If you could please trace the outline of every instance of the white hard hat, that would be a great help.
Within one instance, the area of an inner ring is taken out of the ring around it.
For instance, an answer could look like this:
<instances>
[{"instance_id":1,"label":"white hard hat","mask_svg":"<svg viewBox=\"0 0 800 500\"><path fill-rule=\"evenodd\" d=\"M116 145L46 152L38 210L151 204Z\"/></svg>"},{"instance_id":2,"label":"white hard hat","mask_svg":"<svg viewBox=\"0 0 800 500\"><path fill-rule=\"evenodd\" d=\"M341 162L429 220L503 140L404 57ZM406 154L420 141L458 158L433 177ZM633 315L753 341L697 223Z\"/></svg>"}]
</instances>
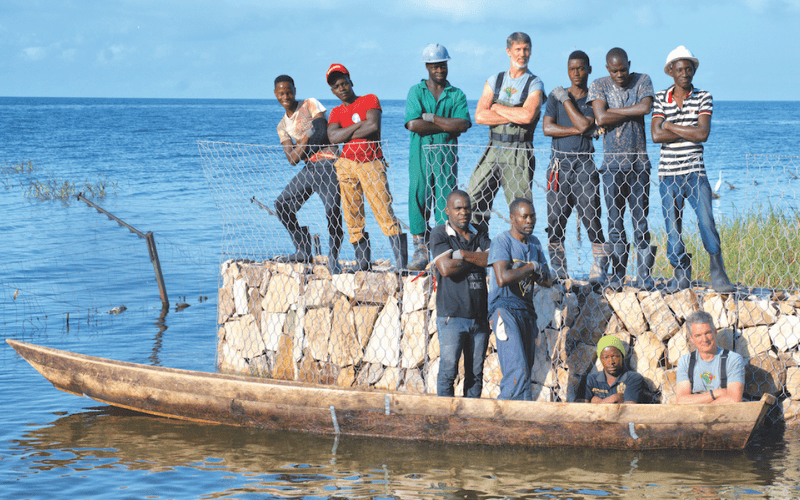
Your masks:
<instances>
[{"instance_id":1,"label":"white hard hat","mask_svg":"<svg viewBox=\"0 0 800 500\"><path fill-rule=\"evenodd\" d=\"M439 44L430 44L423 50L423 54L422 59L424 63L437 63L446 61L450 60L450 58L447 49L443 46Z\"/></svg>"},{"instance_id":2,"label":"white hard hat","mask_svg":"<svg viewBox=\"0 0 800 500\"><path fill-rule=\"evenodd\" d=\"M671 65L675 62L679 60L686 59L692 61L694 66L695 70L699 67L699 61L686 47L681 45L669 53L666 60L666 63L664 68L664 72L668 75L670 74L669 72Z\"/></svg>"}]
</instances>

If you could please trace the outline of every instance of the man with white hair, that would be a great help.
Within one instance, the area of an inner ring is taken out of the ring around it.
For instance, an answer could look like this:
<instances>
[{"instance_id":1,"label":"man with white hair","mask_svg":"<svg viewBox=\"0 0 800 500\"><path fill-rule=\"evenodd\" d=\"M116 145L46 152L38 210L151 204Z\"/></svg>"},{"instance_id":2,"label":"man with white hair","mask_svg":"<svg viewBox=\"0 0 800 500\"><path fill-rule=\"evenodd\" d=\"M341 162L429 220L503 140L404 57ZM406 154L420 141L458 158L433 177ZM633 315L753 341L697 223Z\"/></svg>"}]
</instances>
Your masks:
<instances>
[{"instance_id":1,"label":"man with white hair","mask_svg":"<svg viewBox=\"0 0 800 500\"><path fill-rule=\"evenodd\" d=\"M691 254L687 253L681 236L683 208L687 200L697 215L699 231L704 247L709 254L711 282L714 290L721 293L733 293L736 289L730 282L724 268L719 235L716 228L711 203L711 189L705 170L702 143L707 140L710 132L713 103L711 94L692 85L693 79L700 62L685 46L679 46L668 55L664 69L665 73L674 78L674 85L656 94L651 125L651 132L654 143L661 143L661 157L658 169L662 207L667 235L667 256L674 269L674 279L669 282L666 291L671 293L688 288L691 284Z\"/></svg>"},{"instance_id":2,"label":"man with white hair","mask_svg":"<svg viewBox=\"0 0 800 500\"><path fill-rule=\"evenodd\" d=\"M406 102L405 127L411 132L409 159L409 213L410 231L413 236L414 253L407 269L414 270L424 270L429 262L429 248L430 229L428 225L432 205L436 225L442 225L448 220L445 211L448 195L457 187L457 151L455 147L459 135L467 131L472 126L465 94L459 89L451 85L447 79L449 55L447 49L439 44L430 44L424 49L422 58L429 76L410 89ZM422 146L441 144L445 147L424 150Z\"/></svg>"},{"instance_id":3,"label":"man with white hair","mask_svg":"<svg viewBox=\"0 0 800 500\"><path fill-rule=\"evenodd\" d=\"M744 363L742 355L717 347L717 332L710 314L704 311L695 311L686 318L687 337L697 350L683 355L678 361L675 392L677 404L734 403L742 401L744 386Z\"/></svg>"},{"instance_id":4,"label":"man with white hair","mask_svg":"<svg viewBox=\"0 0 800 500\"><path fill-rule=\"evenodd\" d=\"M506 200L509 205L517 198L532 200L532 186L535 163L534 149L532 143L534 133L546 95L542 81L527 68L531 53L531 39L526 33L516 32L508 36L506 52L510 59L510 70L491 75L487 80L477 105L475 117L478 124L490 126L490 140L487 148L471 176L468 191L474 205L473 224L488 231L490 213L497 192L502 185Z\"/></svg>"}]
</instances>

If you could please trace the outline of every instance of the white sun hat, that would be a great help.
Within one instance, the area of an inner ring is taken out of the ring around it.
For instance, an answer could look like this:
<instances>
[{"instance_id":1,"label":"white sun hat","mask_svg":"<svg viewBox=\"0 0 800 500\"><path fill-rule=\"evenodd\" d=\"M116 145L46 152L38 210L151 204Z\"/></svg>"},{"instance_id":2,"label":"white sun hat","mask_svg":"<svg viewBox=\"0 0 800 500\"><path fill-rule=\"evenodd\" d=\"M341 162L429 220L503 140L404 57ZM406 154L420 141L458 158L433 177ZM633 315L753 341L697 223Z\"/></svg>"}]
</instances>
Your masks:
<instances>
[{"instance_id":1,"label":"white sun hat","mask_svg":"<svg viewBox=\"0 0 800 500\"><path fill-rule=\"evenodd\" d=\"M446 48L439 44L429 44L423 51L423 56L422 58L424 63L435 63L444 62L450 60L449 54Z\"/></svg>"},{"instance_id":2,"label":"white sun hat","mask_svg":"<svg viewBox=\"0 0 800 500\"><path fill-rule=\"evenodd\" d=\"M664 68L664 72L668 75L670 74L669 71L672 64L677 61L683 59L692 60L695 70L699 67L699 61L685 46L681 45L669 53L666 60L666 63Z\"/></svg>"}]
</instances>

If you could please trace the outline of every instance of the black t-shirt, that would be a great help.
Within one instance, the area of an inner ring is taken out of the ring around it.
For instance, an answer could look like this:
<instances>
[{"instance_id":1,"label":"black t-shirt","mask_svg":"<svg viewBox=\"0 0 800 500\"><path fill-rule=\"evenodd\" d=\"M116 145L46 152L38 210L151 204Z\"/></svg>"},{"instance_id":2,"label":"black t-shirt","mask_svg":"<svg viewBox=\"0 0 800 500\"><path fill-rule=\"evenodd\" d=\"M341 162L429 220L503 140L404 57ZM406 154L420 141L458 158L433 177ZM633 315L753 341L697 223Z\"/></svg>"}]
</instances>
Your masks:
<instances>
[{"instance_id":1,"label":"black t-shirt","mask_svg":"<svg viewBox=\"0 0 800 500\"><path fill-rule=\"evenodd\" d=\"M436 297L437 317L452 317L472 319L487 321L487 298L486 269L469 263L470 267L448 277L442 277L434 265L437 288ZM434 260L441 255L449 250L461 250L473 252L488 251L491 241L486 232L478 231L470 225L471 236L469 241L460 236L450 227L448 222L433 228L430 238Z\"/></svg>"},{"instance_id":2,"label":"black t-shirt","mask_svg":"<svg viewBox=\"0 0 800 500\"><path fill-rule=\"evenodd\" d=\"M559 138L555 137L552 140L552 148L557 151L566 152L570 152L593 153L594 149L591 137L579 135ZM557 125L565 127L572 127L574 126L563 104L551 92L546 103L545 116L551 117ZM578 110L587 118L594 118L594 113L590 103L586 102L588 96L584 96L577 100L573 98L573 102L577 105Z\"/></svg>"}]
</instances>

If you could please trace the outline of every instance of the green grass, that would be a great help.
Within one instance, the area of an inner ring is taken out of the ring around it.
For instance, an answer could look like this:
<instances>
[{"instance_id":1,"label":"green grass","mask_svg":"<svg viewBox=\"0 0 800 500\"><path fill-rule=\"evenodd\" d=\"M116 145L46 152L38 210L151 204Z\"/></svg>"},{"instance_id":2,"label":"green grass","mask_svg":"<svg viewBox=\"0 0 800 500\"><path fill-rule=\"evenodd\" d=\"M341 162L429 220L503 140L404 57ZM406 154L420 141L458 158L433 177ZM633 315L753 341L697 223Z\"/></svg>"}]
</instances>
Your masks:
<instances>
[{"instance_id":1,"label":"green grass","mask_svg":"<svg viewBox=\"0 0 800 500\"><path fill-rule=\"evenodd\" d=\"M58 177L52 173L45 170L37 163L29 160L0 166L0 175L4 175L2 182L5 189L19 187L23 189L26 197L38 201L60 201L66 204L72 196L81 193L88 198L102 198L108 195L117 193L117 183L110 181L102 174L94 181L86 180L82 182Z\"/></svg>"},{"instance_id":2,"label":"green grass","mask_svg":"<svg viewBox=\"0 0 800 500\"><path fill-rule=\"evenodd\" d=\"M793 290L800 286L800 211L767 207L762 207L734 218L720 217L716 218L717 229L720 235L722 251L726 269L731 282L749 286ZM687 251L692 254L693 279L709 282L709 257L703 246L697 225L690 227L684 227L683 238ZM674 274L666 256L666 233L661 229L655 232L653 243L659 246L654 275L669 277Z\"/></svg>"}]
</instances>

